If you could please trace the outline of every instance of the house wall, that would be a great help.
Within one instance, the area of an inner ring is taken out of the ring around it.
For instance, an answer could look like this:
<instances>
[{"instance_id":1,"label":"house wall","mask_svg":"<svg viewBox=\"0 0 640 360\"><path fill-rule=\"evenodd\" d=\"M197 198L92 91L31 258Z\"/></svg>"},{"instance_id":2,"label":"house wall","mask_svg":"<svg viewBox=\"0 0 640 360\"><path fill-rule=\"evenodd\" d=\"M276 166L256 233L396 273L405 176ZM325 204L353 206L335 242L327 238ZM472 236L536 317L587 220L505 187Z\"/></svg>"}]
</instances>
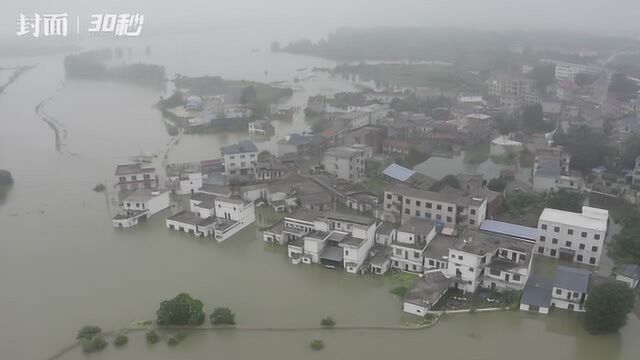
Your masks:
<instances>
[{"instance_id":1,"label":"house wall","mask_svg":"<svg viewBox=\"0 0 640 360\"><path fill-rule=\"evenodd\" d=\"M199 232L196 225L187 224L180 222L174 220L166 219L166 224L167 228L178 231L182 231L186 233L190 233L196 236L199 236L204 235L200 232Z\"/></svg>"},{"instance_id":2,"label":"house wall","mask_svg":"<svg viewBox=\"0 0 640 360\"><path fill-rule=\"evenodd\" d=\"M525 304L521 304L520 306L520 310L523 311L529 311L534 312L534 311L532 308L532 306ZM537 312L541 314L548 314L549 312L549 308L547 307L538 307L540 308L536 311L535 312Z\"/></svg>"},{"instance_id":3,"label":"house wall","mask_svg":"<svg viewBox=\"0 0 640 360\"><path fill-rule=\"evenodd\" d=\"M560 254L560 249L568 249L574 251L573 261L579 263L597 266L599 264L606 235L605 231L597 231L563 224L559 222L546 221L540 220L538 225L539 237L536 242L537 248L533 251L538 254L558 258ZM573 230L573 234L569 234L569 230ZM600 237L596 241L595 237Z\"/></svg>"},{"instance_id":4,"label":"house wall","mask_svg":"<svg viewBox=\"0 0 640 360\"><path fill-rule=\"evenodd\" d=\"M640 283L629 277L623 275L617 274L616 276L616 280L621 281L627 284L629 287L634 288L638 287L638 283Z\"/></svg>"},{"instance_id":5,"label":"house wall","mask_svg":"<svg viewBox=\"0 0 640 360\"><path fill-rule=\"evenodd\" d=\"M553 287L552 292L551 304L557 308L569 310L573 305L573 311L581 312L585 311L584 304L581 300L584 296L584 301L586 301L587 295L586 293L574 292L569 290L556 287Z\"/></svg>"},{"instance_id":6,"label":"house wall","mask_svg":"<svg viewBox=\"0 0 640 360\"><path fill-rule=\"evenodd\" d=\"M482 276L485 265L490 261L490 255L480 256L449 248L449 263L446 271L447 277L457 277L466 282L470 282L469 284L463 283L458 283L458 288L466 292L474 292L478 285L482 284Z\"/></svg>"},{"instance_id":7,"label":"house wall","mask_svg":"<svg viewBox=\"0 0 640 360\"><path fill-rule=\"evenodd\" d=\"M257 158L258 152L249 152L245 153L242 153L225 155L223 156L225 172L227 174L239 174L244 172L249 173L253 173Z\"/></svg>"},{"instance_id":8,"label":"house wall","mask_svg":"<svg viewBox=\"0 0 640 360\"><path fill-rule=\"evenodd\" d=\"M413 304L405 301L404 303L403 301L403 311L414 315L420 316L424 316L427 314L428 308L423 306Z\"/></svg>"},{"instance_id":9,"label":"house wall","mask_svg":"<svg viewBox=\"0 0 640 360\"><path fill-rule=\"evenodd\" d=\"M189 194L195 192L199 190L203 187L203 178L201 173L188 173L188 179L183 180L179 180L178 187L176 190L176 194L181 195Z\"/></svg>"}]
</instances>

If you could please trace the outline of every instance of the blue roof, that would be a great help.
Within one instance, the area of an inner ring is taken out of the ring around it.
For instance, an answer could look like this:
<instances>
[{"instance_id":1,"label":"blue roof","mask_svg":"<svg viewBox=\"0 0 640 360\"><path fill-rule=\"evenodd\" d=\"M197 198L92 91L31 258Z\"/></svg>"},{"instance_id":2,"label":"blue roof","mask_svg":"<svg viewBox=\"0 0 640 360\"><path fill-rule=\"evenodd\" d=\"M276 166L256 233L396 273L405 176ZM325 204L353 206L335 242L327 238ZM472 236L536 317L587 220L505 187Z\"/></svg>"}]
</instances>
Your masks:
<instances>
[{"instance_id":1,"label":"blue roof","mask_svg":"<svg viewBox=\"0 0 640 360\"><path fill-rule=\"evenodd\" d=\"M253 152L257 152L258 150L256 146L252 141L248 140L241 140L236 144L226 145L221 148L221 152L223 155L227 155L241 153Z\"/></svg>"},{"instance_id":2,"label":"blue roof","mask_svg":"<svg viewBox=\"0 0 640 360\"><path fill-rule=\"evenodd\" d=\"M311 140L307 137L297 133L294 133L289 136L287 143L291 144L292 145L300 145L308 143Z\"/></svg>"},{"instance_id":3,"label":"blue roof","mask_svg":"<svg viewBox=\"0 0 640 360\"><path fill-rule=\"evenodd\" d=\"M606 171L606 167L605 167L601 165L601 166L596 167L592 169L592 172L595 174L602 174Z\"/></svg>"},{"instance_id":4,"label":"blue roof","mask_svg":"<svg viewBox=\"0 0 640 360\"><path fill-rule=\"evenodd\" d=\"M498 221L492 220L484 220L480 226L480 230L493 233L499 234L530 241L536 241L538 236L538 229L530 227Z\"/></svg>"},{"instance_id":5,"label":"blue roof","mask_svg":"<svg viewBox=\"0 0 640 360\"><path fill-rule=\"evenodd\" d=\"M589 287L589 283L591 274L588 270L564 266L558 266L555 275L554 286L560 288L579 292L586 293Z\"/></svg>"},{"instance_id":6,"label":"blue roof","mask_svg":"<svg viewBox=\"0 0 640 360\"><path fill-rule=\"evenodd\" d=\"M383 174L390 177L403 182L407 180L416 173L415 171L404 167L397 164L393 163L386 168L383 172Z\"/></svg>"}]
</instances>

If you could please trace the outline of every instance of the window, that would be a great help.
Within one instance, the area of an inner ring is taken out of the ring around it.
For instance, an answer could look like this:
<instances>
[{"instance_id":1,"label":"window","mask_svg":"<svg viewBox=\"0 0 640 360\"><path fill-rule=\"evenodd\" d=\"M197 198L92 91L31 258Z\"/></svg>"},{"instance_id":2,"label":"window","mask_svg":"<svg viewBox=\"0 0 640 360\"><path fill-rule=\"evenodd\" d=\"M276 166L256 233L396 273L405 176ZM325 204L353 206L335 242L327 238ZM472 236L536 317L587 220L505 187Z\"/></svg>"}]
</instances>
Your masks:
<instances>
[{"instance_id":1,"label":"window","mask_svg":"<svg viewBox=\"0 0 640 360\"><path fill-rule=\"evenodd\" d=\"M547 225L546 224L542 224L541 227L542 230L547 230Z\"/></svg>"},{"instance_id":2,"label":"window","mask_svg":"<svg viewBox=\"0 0 640 360\"><path fill-rule=\"evenodd\" d=\"M576 261L581 262L583 261L583 256L581 255L577 255L576 260Z\"/></svg>"},{"instance_id":3,"label":"window","mask_svg":"<svg viewBox=\"0 0 640 360\"><path fill-rule=\"evenodd\" d=\"M345 250L345 254L344 252L345 256L349 256L349 251L347 250Z\"/></svg>"},{"instance_id":4,"label":"window","mask_svg":"<svg viewBox=\"0 0 640 360\"><path fill-rule=\"evenodd\" d=\"M415 211L415 216L418 217L420 216L420 211L418 210Z\"/></svg>"},{"instance_id":5,"label":"window","mask_svg":"<svg viewBox=\"0 0 640 360\"><path fill-rule=\"evenodd\" d=\"M415 205L417 206L421 206L421 202L417 200L416 199Z\"/></svg>"},{"instance_id":6,"label":"window","mask_svg":"<svg viewBox=\"0 0 640 360\"><path fill-rule=\"evenodd\" d=\"M474 268L470 267L469 268L469 272L474 272L475 271Z\"/></svg>"},{"instance_id":7,"label":"window","mask_svg":"<svg viewBox=\"0 0 640 360\"><path fill-rule=\"evenodd\" d=\"M556 289L556 295L561 295L562 294L562 290L560 289Z\"/></svg>"},{"instance_id":8,"label":"window","mask_svg":"<svg viewBox=\"0 0 640 360\"><path fill-rule=\"evenodd\" d=\"M426 213L425 211L425 217L429 219L431 219L431 213Z\"/></svg>"},{"instance_id":9,"label":"window","mask_svg":"<svg viewBox=\"0 0 640 360\"><path fill-rule=\"evenodd\" d=\"M586 238L587 236L587 232L582 232L581 235L582 238Z\"/></svg>"},{"instance_id":10,"label":"window","mask_svg":"<svg viewBox=\"0 0 640 360\"><path fill-rule=\"evenodd\" d=\"M447 210L448 212L452 212L453 211L453 207L448 207Z\"/></svg>"},{"instance_id":11,"label":"window","mask_svg":"<svg viewBox=\"0 0 640 360\"><path fill-rule=\"evenodd\" d=\"M554 226L554 232L558 233L560 230L560 228L556 226L555 228Z\"/></svg>"},{"instance_id":12,"label":"window","mask_svg":"<svg viewBox=\"0 0 640 360\"><path fill-rule=\"evenodd\" d=\"M396 249L396 255L400 255L398 256L402 255L402 250L400 249Z\"/></svg>"},{"instance_id":13,"label":"window","mask_svg":"<svg viewBox=\"0 0 640 360\"><path fill-rule=\"evenodd\" d=\"M571 241L566 241L565 246L567 247L571 247L572 245Z\"/></svg>"},{"instance_id":14,"label":"window","mask_svg":"<svg viewBox=\"0 0 640 360\"><path fill-rule=\"evenodd\" d=\"M453 254L451 254L451 258L455 259L455 255Z\"/></svg>"},{"instance_id":15,"label":"window","mask_svg":"<svg viewBox=\"0 0 640 360\"><path fill-rule=\"evenodd\" d=\"M442 210L442 205L437 205L436 208L438 210Z\"/></svg>"},{"instance_id":16,"label":"window","mask_svg":"<svg viewBox=\"0 0 640 360\"><path fill-rule=\"evenodd\" d=\"M459 255L458 256L458 260L463 260L463 256Z\"/></svg>"},{"instance_id":17,"label":"window","mask_svg":"<svg viewBox=\"0 0 640 360\"><path fill-rule=\"evenodd\" d=\"M593 246L592 249L593 252L597 252L598 251L598 247L597 246Z\"/></svg>"},{"instance_id":18,"label":"window","mask_svg":"<svg viewBox=\"0 0 640 360\"><path fill-rule=\"evenodd\" d=\"M475 220L471 219L469 221L470 226L471 225L475 225Z\"/></svg>"},{"instance_id":19,"label":"window","mask_svg":"<svg viewBox=\"0 0 640 360\"><path fill-rule=\"evenodd\" d=\"M419 259L420 257L420 252L414 252L414 257L415 259Z\"/></svg>"},{"instance_id":20,"label":"window","mask_svg":"<svg viewBox=\"0 0 640 360\"><path fill-rule=\"evenodd\" d=\"M508 251L506 250L501 250L501 256L506 257L508 256Z\"/></svg>"},{"instance_id":21,"label":"window","mask_svg":"<svg viewBox=\"0 0 640 360\"><path fill-rule=\"evenodd\" d=\"M406 208L405 210L405 214L409 215L410 213L410 209Z\"/></svg>"},{"instance_id":22,"label":"window","mask_svg":"<svg viewBox=\"0 0 640 360\"><path fill-rule=\"evenodd\" d=\"M558 239L557 238L553 238L552 240L552 244L557 244L558 243Z\"/></svg>"},{"instance_id":23,"label":"window","mask_svg":"<svg viewBox=\"0 0 640 360\"><path fill-rule=\"evenodd\" d=\"M450 223L451 221L452 223L452 217L448 216L446 217L446 221Z\"/></svg>"},{"instance_id":24,"label":"window","mask_svg":"<svg viewBox=\"0 0 640 360\"><path fill-rule=\"evenodd\" d=\"M474 209L470 209L470 213L471 215L475 215L476 214L476 210Z\"/></svg>"},{"instance_id":25,"label":"window","mask_svg":"<svg viewBox=\"0 0 640 360\"><path fill-rule=\"evenodd\" d=\"M414 263L413 268L414 269L412 270L417 271L417 267Z\"/></svg>"},{"instance_id":26,"label":"window","mask_svg":"<svg viewBox=\"0 0 640 360\"><path fill-rule=\"evenodd\" d=\"M540 236L540 240L541 242L545 242L546 241L546 237L544 236Z\"/></svg>"},{"instance_id":27,"label":"window","mask_svg":"<svg viewBox=\"0 0 640 360\"><path fill-rule=\"evenodd\" d=\"M574 231L573 229L568 229L567 231L568 235L573 235Z\"/></svg>"},{"instance_id":28,"label":"window","mask_svg":"<svg viewBox=\"0 0 640 360\"><path fill-rule=\"evenodd\" d=\"M600 234L594 234L594 238L595 240L599 240L600 238Z\"/></svg>"},{"instance_id":29,"label":"window","mask_svg":"<svg viewBox=\"0 0 640 360\"><path fill-rule=\"evenodd\" d=\"M392 195L391 194L387 194L386 198L390 200L392 199Z\"/></svg>"},{"instance_id":30,"label":"window","mask_svg":"<svg viewBox=\"0 0 640 360\"><path fill-rule=\"evenodd\" d=\"M580 250L584 250L585 248L585 244L581 243L580 245L579 243L579 248Z\"/></svg>"},{"instance_id":31,"label":"window","mask_svg":"<svg viewBox=\"0 0 640 360\"><path fill-rule=\"evenodd\" d=\"M589 262L591 263L589 264L594 264L596 263L596 259L595 257L591 257Z\"/></svg>"},{"instance_id":32,"label":"window","mask_svg":"<svg viewBox=\"0 0 640 360\"><path fill-rule=\"evenodd\" d=\"M518 274L514 274L513 277L513 281L515 281L519 282L520 280L520 275Z\"/></svg>"},{"instance_id":33,"label":"window","mask_svg":"<svg viewBox=\"0 0 640 360\"><path fill-rule=\"evenodd\" d=\"M436 214L436 219L437 221L441 221L442 220L442 216L440 214Z\"/></svg>"},{"instance_id":34,"label":"window","mask_svg":"<svg viewBox=\"0 0 640 360\"><path fill-rule=\"evenodd\" d=\"M550 254L550 256L555 257L556 255L556 251L555 249L551 249Z\"/></svg>"},{"instance_id":35,"label":"window","mask_svg":"<svg viewBox=\"0 0 640 360\"><path fill-rule=\"evenodd\" d=\"M526 256L523 254L519 254L519 260L523 260L522 261L526 260Z\"/></svg>"},{"instance_id":36,"label":"window","mask_svg":"<svg viewBox=\"0 0 640 360\"><path fill-rule=\"evenodd\" d=\"M538 252L539 254L543 254L544 252L544 247L540 246L539 248L538 246Z\"/></svg>"},{"instance_id":37,"label":"window","mask_svg":"<svg viewBox=\"0 0 640 360\"><path fill-rule=\"evenodd\" d=\"M411 203L410 199L405 199L405 203L409 205Z\"/></svg>"},{"instance_id":38,"label":"window","mask_svg":"<svg viewBox=\"0 0 640 360\"><path fill-rule=\"evenodd\" d=\"M432 204L428 202L426 202L425 205L427 208L432 208Z\"/></svg>"},{"instance_id":39,"label":"window","mask_svg":"<svg viewBox=\"0 0 640 360\"><path fill-rule=\"evenodd\" d=\"M434 265L434 261L433 260L429 260L429 265L432 266Z\"/></svg>"}]
</instances>

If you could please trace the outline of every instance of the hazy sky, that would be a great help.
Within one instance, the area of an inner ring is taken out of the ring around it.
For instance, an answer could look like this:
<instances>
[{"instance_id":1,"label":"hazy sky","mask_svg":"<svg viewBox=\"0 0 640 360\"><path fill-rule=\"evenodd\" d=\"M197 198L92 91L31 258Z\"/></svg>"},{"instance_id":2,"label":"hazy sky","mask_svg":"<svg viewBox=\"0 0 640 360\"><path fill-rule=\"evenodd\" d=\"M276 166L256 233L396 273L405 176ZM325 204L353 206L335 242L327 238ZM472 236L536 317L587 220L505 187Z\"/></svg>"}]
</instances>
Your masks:
<instances>
[{"instance_id":1,"label":"hazy sky","mask_svg":"<svg viewBox=\"0 0 640 360\"><path fill-rule=\"evenodd\" d=\"M206 24L246 26L256 24L290 28L291 32L300 36L319 37L340 26L447 26L471 28L514 29L565 29L594 32L622 33L640 38L640 0L410 0L177 0L0 0L0 37L15 36L18 13L49 12L65 12L86 17L93 13L109 12L142 12L146 18L146 30L153 31L164 27L183 28L201 27Z\"/></svg>"}]
</instances>

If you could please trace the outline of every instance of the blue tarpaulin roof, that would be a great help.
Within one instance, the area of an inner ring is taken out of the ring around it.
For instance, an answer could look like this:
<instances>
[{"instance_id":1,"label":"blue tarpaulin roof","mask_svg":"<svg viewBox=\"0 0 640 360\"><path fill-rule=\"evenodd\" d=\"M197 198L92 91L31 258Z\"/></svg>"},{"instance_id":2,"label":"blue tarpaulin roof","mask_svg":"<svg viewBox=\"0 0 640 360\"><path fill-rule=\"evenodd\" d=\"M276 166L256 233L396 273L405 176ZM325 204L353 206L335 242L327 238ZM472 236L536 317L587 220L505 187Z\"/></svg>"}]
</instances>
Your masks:
<instances>
[{"instance_id":1,"label":"blue tarpaulin roof","mask_svg":"<svg viewBox=\"0 0 640 360\"><path fill-rule=\"evenodd\" d=\"M537 228L528 227L499 221L491 220L484 220L480 226L480 230L513 237L525 240L536 241L538 236L538 232Z\"/></svg>"},{"instance_id":2,"label":"blue tarpaulin roof","mask_svg":"<svg viewBox=\"0 0 640 360\"><path fill-rule=\"evenodd\" d=\"M400 181L405 181L415 174L415 171L404 167L397 164L393 163L386 168L383 172L383 174L390 177Z\"/></svg>"}]
</instances>

